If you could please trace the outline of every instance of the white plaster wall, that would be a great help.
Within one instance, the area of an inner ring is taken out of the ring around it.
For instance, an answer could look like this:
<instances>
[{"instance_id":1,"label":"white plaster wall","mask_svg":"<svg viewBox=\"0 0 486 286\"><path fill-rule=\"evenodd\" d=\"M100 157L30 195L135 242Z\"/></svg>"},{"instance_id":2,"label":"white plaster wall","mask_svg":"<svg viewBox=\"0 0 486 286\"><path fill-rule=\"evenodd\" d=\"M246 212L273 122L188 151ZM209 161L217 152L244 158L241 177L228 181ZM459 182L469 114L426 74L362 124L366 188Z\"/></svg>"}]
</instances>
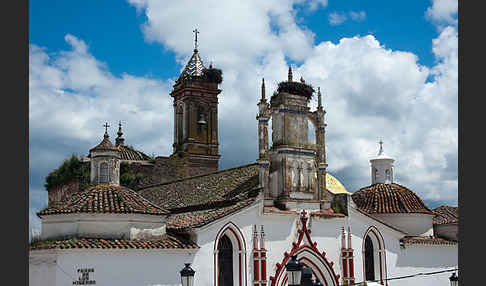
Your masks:
<instances>
[{"instance_id":1,"label":"white plaster wall","mask_svg":"<svg viewBox=\"0 0 486 286\"><path fill-rule=\"evenodd\" d=\"M433 235L433 215L423 214L373 214L372 216L377 218L401 230L405 231L408 235L413 236L426 236Z\"/></svg>"},{"instance_id":2,"label":"white plaster wall","mask_svg":"<svg viewBox=\"0 0 486 286\"><path fill-rule=\"evenodd\" d=\"M414 245L409 245L404 249L400 247L399 239L405 235L369 218L350 209L349 223L352 234L352 245L354 249L354 265L356 282L360 282L364 280L363 246L364 236L367 229L371 226L376 227L383 237L386 253L386 276L390 278L410 275L420 273L431 272L450 269L454 268L458 263L457 246ZM389 281L389 286L442 285L450 285L448 278L452 274L449 272L443 274L406 279Z\"/></svg>"},{"instance_id":3,"label":"white plaster wall","mask_svg":"<svg viewBox=\"0 0 486 286\"><path fill-rule=\"evenodd\" d=\"M68 215L50 215L42 217L42 226L41 239L56 238L70 236L98 237L115 238L130 238L130 228L148 229L146 228L160 228L164 223L166 217L160 216L137 214L123 215L125 214L72 214Z\"/></svg>"},{"instance_id":4,"label":"white plaster wall","mask_svg":"<svg viewBox=\"0 0 486 286\"><path fill-rule=\"evenodd\" d=\"M164 251L152 250L112 250L98 251L90 250L86 251L76 250L72 250L59 254L57 261L57 266L50 267L56 272L51 271L48 275L44 270L45 266L29 266L32 268L29 285L48 286L69 286L73 285L73 281L77 280L80 274L76 272L78 268L94 268L94 273L90 273L89 280L95 280L97 285L138 286L180 285L180 276L179 272L184 266L184 262L191 262L193 256L190 251L173 251L168 250ZM44 278L49 275L49 279Z\"/></svg>"}]
</instances>

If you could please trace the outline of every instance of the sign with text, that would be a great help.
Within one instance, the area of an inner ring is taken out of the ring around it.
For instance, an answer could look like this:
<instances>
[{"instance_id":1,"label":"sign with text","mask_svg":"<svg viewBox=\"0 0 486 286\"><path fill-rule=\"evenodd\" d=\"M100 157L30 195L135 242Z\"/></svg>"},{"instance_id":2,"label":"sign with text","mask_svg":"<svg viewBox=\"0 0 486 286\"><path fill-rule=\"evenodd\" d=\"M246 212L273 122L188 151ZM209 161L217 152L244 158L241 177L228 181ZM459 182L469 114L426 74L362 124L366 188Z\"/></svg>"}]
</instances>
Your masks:
<instances>
[{"instance_id":1,"label":"sign with text","mask_svg":"<svg viewBox=\"0 0 486 286\"><path fill-rule=\"evenodd\" d=\"M94 268L79 268L81 269L77 269L79 276L78 280L73 281L73 285L95 285L96 283L96 281L94 280L90 280L89 275L94 272Z\"/></svg>"}]
</instances>

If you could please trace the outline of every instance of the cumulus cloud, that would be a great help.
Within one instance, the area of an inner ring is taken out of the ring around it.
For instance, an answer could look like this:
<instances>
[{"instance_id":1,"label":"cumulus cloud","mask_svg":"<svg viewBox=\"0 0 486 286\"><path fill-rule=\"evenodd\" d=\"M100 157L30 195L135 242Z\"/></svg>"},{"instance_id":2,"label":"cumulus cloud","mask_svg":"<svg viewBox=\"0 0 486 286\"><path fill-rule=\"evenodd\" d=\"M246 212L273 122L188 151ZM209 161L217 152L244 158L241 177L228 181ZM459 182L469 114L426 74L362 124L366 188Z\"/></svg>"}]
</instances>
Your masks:
<instances>
[{"instance_id":1,"label":"cumulus cloud","mask_svg":"<svg viewBox=\"0 0 486 286\"><path fill-rule=\"evenodd\" d=\"M318 6L327 7L328 3L328 1L326 0L310 0L309 3L309 10L312 11L316 10L320 7Z\"/></svg>"},{"instance_id":2,"label":"cumulus cloud","mask_svg":"<svg viewBox=\"0 0 486 286\"><path fill-rule=\"evenodd\" d=\"M330 13L328 17L330 25L334 26L339 25L343 23L347 20L347 16L343 13L333 12L334 13Z\"/></svg>"},{"instance_id":3,"label":"cumulus cloud","mask_svg":"<svg viewBox=\"0 0 486 286\"><path fill-rule=\"evenodd\" d=\"M457 202L457 29L452 26L444 28L432 42L436 63L431 67L419 66L417 56L410 52L387 49L372 35L343 38L337 43L328 42L314 43L314 32L297 25L293 8L296 2L270 1L210 1L204 6L189 5L183 1L162 3L152 0L130 0L131 4L148 17L143 29L146 40L157 42L175 53L182 69L192 52L193 46L191 31L196 27L201 31L199 50L206 64L211 60L214 66L223 69L223 80L219 106L221 168L225 168L252 162L257 158L257 123L255 119L262 76L265 80L268 95L274 91L278 82L287 79L288 59L301 62L293 66L295 79L302 77L315 87L320 86L326 111L326 142L329 171L338 177L351 192L370 183L369 159L378 153L378 140L383 139L386 153L395 158L395 177L398 182L414 190L424 199L452 203ZM49 54L45 48L30 44L29 85L30 108L29 119L31 207L38 208L48 199L42 187L44 176L73 153L84 155L102 139L103 129L101 125L106 121L113 127L122 119L127 144L131 144L148 154L167 155L171 153L173 118L170 92L173 79L159 80L125 74L118 77L111 73L108 65L94 58L84 40L68 34L65 39L70 46L69 50ZM112 140L117 129L112 127L110 133Z\"/></svg>"},{"instance_id":4,"label":"cumulus cloud","mask_svg":"<svg viewBox=\"0 0 486 286\"><path fill-rule=\"evenodd\" d=\"M441 24L445 23L446 24L453 24L457 25L458 0L432 0L432 6L427 9L426 13L426 17L435 22Z\"/></svg>"}]
</instances>

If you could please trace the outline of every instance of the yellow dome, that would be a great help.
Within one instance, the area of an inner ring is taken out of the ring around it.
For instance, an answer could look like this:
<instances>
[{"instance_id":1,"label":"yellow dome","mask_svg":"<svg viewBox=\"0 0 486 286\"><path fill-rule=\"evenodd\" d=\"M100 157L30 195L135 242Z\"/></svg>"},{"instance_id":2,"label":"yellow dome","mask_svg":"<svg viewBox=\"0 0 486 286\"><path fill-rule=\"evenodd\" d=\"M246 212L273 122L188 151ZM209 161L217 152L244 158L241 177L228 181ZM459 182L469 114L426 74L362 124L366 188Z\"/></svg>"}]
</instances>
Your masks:
<instances>
[{"instance_id":1,"label":"yellow dome","mask_svg":"<svg viewBox=\"0 0 486 286\"><path fill-rule=\"evenodd\" d=\"M327 190L334 194L352 194L350 193L349 193L341 182L329 173L326 173L326 186Z\"/></svg>"}]
</instances>

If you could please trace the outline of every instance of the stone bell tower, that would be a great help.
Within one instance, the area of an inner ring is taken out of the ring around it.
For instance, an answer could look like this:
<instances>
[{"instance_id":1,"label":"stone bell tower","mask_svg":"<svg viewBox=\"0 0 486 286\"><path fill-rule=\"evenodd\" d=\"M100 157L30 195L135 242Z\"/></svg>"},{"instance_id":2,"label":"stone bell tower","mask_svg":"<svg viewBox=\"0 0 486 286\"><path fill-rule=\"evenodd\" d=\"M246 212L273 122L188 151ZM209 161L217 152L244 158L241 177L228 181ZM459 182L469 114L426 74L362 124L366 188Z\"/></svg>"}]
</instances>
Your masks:
<instances>
[{"instance_id":1,"label":"stone bell tower","mask_svg":"<svg viewBox=\"0 0 486 286\"><path fill-rule=\"evenodd\" d=\"M222 91L217 87L222 81L222 74L221 70L213 68L211 64L208 69L204 65L197 48L197 28L194 32L196 36L194 52L189 61L176 82L170 95L173 97L174 117L174 133L173 154L170 156L178 161L177 170L179 177L192 176L206 173L218 170L219 161L218 122L218 94Z\"/></svg>"},{"instance_id":2,"label":"stone bell tower","mask_svg":"<svg viewBox=\"0 0 486 286\"><path fill-rule=\"evenodd\" d=\"M300 82L293 81L292 71L289 66L288 80L280 83L277 90L270 99L270 104L266 102L264 81L262 85L262 97L258 104L259 112L257 116L259 137L259 148L260 184L264 189L265 205L273 205L280 206L290 209L328 209L330 205L326 190L325 179L327 165L325 155L325 134L324 111L322 106L320 88L318 92L318 106L316 111L310 111L309 102L315 90L301 78ZM308 121L314 124L316 143L310 142L308 135ZM268 149L268 121L272 118L272 147Z\"/></svg>"}]
</instances>

